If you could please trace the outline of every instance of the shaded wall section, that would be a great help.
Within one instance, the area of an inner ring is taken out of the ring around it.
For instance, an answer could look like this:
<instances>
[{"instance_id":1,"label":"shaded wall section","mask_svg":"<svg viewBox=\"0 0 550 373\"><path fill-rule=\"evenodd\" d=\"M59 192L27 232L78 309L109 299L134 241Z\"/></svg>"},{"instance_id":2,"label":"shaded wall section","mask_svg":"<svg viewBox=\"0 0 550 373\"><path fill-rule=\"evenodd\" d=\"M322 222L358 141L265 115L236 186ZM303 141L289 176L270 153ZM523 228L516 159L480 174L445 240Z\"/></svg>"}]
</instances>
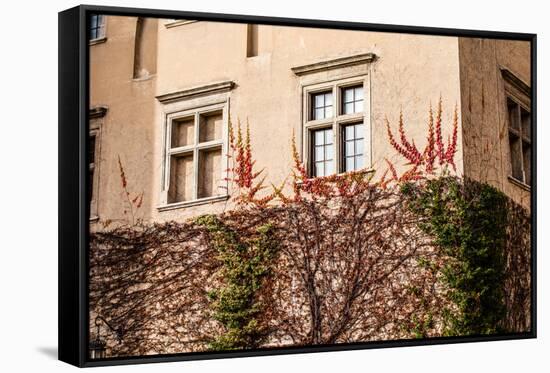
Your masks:
<instances>
[{"instance_id":1,"label":"shaded wall section","mask_svg":"<svg viewBox=\"0 0 550 373\"><path fill-rule=\"evenodd\" d=\"M530 187L511 178L512 170L508 126L508 116L506 84L502 71L506 70L519 79L519 83L531 87L531 74L530 43L526 41L496 40L489 39L459 38L460 79L461 91L461 109L463 140L464 175L479 181L484 181L500 189L518 203L530 209Z\"/></svg>"}]
</instances>

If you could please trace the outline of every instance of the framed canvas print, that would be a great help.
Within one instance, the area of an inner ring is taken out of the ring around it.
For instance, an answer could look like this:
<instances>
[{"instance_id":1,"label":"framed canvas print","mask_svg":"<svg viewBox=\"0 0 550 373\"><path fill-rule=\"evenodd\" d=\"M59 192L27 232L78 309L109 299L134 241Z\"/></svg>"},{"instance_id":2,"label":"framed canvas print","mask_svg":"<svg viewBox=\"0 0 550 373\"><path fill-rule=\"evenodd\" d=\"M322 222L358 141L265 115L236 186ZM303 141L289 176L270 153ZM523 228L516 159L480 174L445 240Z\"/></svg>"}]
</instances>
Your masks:
<instances>
[{"instance_id":1,"label":"framed canvas print","mask_svg":"<svg viewBox=\"0 0 550 373\"><path fill-rule=\"evenodd\" d=\"M80 5L59 13L59 359L81 367L106 365L529 338L536 337L535 260L536 172L536 36L532 34L415 27Z\"/></svg>"}]
</instances>

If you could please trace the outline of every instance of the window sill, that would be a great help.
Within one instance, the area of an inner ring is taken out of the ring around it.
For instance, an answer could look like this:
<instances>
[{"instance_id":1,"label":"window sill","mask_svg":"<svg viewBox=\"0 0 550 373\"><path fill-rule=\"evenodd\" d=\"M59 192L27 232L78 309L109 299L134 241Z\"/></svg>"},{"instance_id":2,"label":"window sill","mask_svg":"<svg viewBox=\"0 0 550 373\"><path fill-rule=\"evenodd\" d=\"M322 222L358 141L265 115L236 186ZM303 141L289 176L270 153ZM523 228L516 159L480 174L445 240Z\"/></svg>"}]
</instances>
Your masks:
<instances>
[{"instance_id":1,"label":"window sill","mask_svg":"<svg viewBox=\"0 0 550 373\"><path fill-rule=\"evenodd\" d=\"M341 172L337 174L333 174L326 176L308 176L308 179L323 178L336 175L338 177L342 177L349 173L350 172ZM377 171L374 168L370 167L368 168L366 168L356 171L358 173L369 174L373 174ZM298 181L298 185L302 184L304 183L300 181L299 183Z\"/></svg>"},{"instance_id":2,"label":"window sill","mask_svg":"<svg viewBox=\"0 0 550 373\"><path fill-rule=\"evenodd\" d=\"M95 223L99 221L99 216L92 216L91 218L90 216L89 222L91 223Z\"/></svg>"},{"instance_id":3,"label":"window sill","mask_svg":"<svg viewBox=\"0 0 550 373\"><path fill-rule=\"evenodd\" d=\"M98 44L104 43L108 40L107 39L106 37L100 37L102 38L98 38L90 40L89 43L90 46Z\"/></svg>"},{"instance_id":4,"label":"window sill","mask_svg":"<svg viewBox=\"0 0 550 373\"><path fill-rule=\"evenodd\" d=\"M222 196L217 196L209 197L188 201L179 202L160 206L157 207L157 210L161 212L166 211L195 206L214 203L228 200L230 195L224 195Z\"/></svg>"},{"instance_id":5,"label":"window sill","mask_svg":"<svg viewBox=\"0 0 550 373\"><path fill-rule=\"evenodd\" d=\"M525 190L526 191L531 192L531 186L517 179L510 175L509 174L508 179L512 184L513 184Z\"/></svg>"},{"instance_id":6,"label":"window sill","mask_svg":"<svg viewBox=\"0 0 550 373\"><path fill-rule=\"evenodd\" d=\"M197 20L177 20L175 21L166 23L163 25L167 28L171 28L180 26L195 23L199 21Z\"/></svg>"},{"instance_id":7,"label":"window sill","mask_svg":"<svg viewBox=\"0 0 550 373\"><path fill-rule=\"evenodd\" d=\"M148 81L154 79L156 76L156 74L151 74L146 76L135 78L132 79L133 82L138 83Z\"/></svg>"}]
</instances>

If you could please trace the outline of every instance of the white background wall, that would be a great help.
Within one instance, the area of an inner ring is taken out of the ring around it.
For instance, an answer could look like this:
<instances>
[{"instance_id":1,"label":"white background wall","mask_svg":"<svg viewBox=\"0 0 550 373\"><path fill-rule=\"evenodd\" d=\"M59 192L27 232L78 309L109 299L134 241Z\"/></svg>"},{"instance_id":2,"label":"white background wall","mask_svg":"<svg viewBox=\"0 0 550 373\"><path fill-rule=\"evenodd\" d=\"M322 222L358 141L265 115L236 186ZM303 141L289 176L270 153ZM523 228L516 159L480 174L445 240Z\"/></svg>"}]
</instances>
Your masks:
<instances>
[{"instance_id":1,"label":"white background wall","mask_svg":"<svg viewBox=\"0 0 550 373\"><path fill-rule=\"evenodd\" d=\"M74 368L56 360L57 347L57 12L79 4L75 1L40 1L8 0L3 2L0 26L0 91L1 95L0 148L0 370L6 372L26 371L31 372L68 371ZM392 1L347 0L310 2L291 0L260 1L228 0L120 0L116 1L90 1L95 4L303 18L409 25L528 32L539 33L538 62L539 91L538 130L538 210L538 292L539 338L535 340L514 341L388 349L162 364L106 368L115 372L144 371L228 372L352 371L463 372L494 371L503 372L546 371L550 368L548 308L549 254L550 232L548 228L550 200L548 193L544 193L550 186L550 153L548 145L550 138L548 101L549 75L550 28L544 1L495 1L463 0L453 2L408 0Z\"/></svg>"}]
</instances>

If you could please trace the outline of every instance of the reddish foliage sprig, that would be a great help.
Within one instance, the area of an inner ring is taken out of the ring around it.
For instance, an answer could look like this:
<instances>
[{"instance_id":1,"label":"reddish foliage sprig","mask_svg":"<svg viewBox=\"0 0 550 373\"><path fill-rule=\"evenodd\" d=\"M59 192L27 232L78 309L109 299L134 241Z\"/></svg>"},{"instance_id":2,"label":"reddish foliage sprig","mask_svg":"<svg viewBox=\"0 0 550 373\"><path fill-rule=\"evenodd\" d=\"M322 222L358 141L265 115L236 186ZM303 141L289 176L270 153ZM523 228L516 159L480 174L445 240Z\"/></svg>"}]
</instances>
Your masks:
<instances>
[{"instance_id":1,"label":"reddish foliage sprig","mask_svg":"<svg viewBox=\"0 0 550 373\"><path fill-rule=\"evenodd\" d=\"M247 123L245 136L243 136L241 125L239 120L237 128L236 137L231 122L229 124L229 131L230 147L234 156L234 161L232 165L228 170L228 175L227 180L234 182L239 189L239 193L234 199L240 204L248 204L262 207L267 205L275 197L272 193L260 197L259 193L267 187L264 185L266 177L260 177L265 170L254 171L255 160L253 158L252 154L250 130L248 122ZM233 157L229 155L230 160Z\"/></svg>"},{"instance_id":2,"label":"reddish foliage sprig","mask_svg":"<svg viewBox=\"0 0 550 373\"><path fill-rule=\"evenodd\" d=\"M138 193L132 198L131 193L128 188L128 184L127 179L123 165L119 154L118 157L118 162L121 184L123 190L124 196L128 209L126 209L122 212L126 215L126 214L129 209L131 216L131 224L133 225L136 223L135 216L136 211L141 207L143 202L144 192Z\"/></svg>"},{"instance_id":3,"label":"reddish foliage sprig","mask_svg":"<svg viewBox=\"0 0 550 373\"><path fill-rule=\"evenodd\" d=\"M436 156L435 147L435 138L434 127L433 112L431 102L429 109L428 128L428 141L427 145L425 149L424 155L426 162L426 171L428 174L432 174L434 170L434 164Z\"/></svg>"},{"instance_id":4,"label":"reddish foliage sprig","mask_svg":"<svg viewBox=\"0 0 550 373\"><path fill-rule=\"evenodd\" d=\"M436 138L437 154L439 161L440 166L444 165L445 160L444 153L444 146L442 136L442 99L440 95L438 103L436 118L436 127L435 125Z\"/></svg>"},{"instance_id":5,"label":"reddish foliage sprig","mask_svg":"<svg viewBox=\"0 0 550 373\"><path fill-rule=\"evenodd\" d=\"M458 109L456 105L453 115L452 134L449 138L446 147L443 140L442 131L442 98L439 99L435 121L435 128L432 108L430 103L428 115L428 122L426 140L426 144L421 153L416 146L414 139L410 140L407 137L404 128L404 122L402 113L400 111L398 129L400 137L400 143L397 142L391 130L390 123L386 117L385 121L390 145L395 149L397 153L405 159L410 167L399 177L394 173L395 169L394 165L386 159L392 175L391 179L386 179L388 172L385 173L379 183L384 187L391 181L401 182L418 180L425 176L434 174L436 158L441 168L443 168L449 164L456 173L456 165L454 159L456 153L458 129Z\"/></svg>"}]
</instances>

